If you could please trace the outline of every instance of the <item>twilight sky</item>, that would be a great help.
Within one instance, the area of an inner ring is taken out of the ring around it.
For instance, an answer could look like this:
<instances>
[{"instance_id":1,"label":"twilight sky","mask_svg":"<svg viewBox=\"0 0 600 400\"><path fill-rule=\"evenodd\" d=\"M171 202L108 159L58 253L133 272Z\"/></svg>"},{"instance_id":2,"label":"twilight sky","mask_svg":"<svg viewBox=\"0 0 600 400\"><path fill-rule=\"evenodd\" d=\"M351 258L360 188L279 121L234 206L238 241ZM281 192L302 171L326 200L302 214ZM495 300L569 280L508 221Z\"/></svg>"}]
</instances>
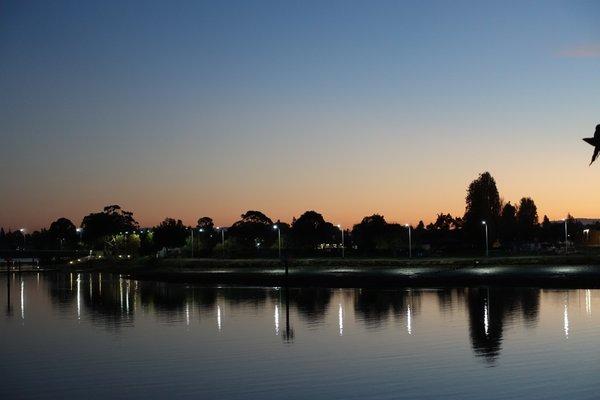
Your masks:
<instances>
[{"instance_id":1,"label":"twilight sky","mask_svg":"<svg viewBox=\"0 0 600 400\"><path fill-rule=\"evenodd\" d=\"M289 220L309 208L322 212L329 221L349 225L372 213L380 212L391 222L429 222L438 212L463 213L467 184L485 170L492 172L504 200L515 202L525 195L535 198L539 214L558 220L568 212L578 217L600 217L600 163L588 168L592 148L580 139L591 135L600 119L600 3L592 1L437 2L381 1L100 1L96 2L7 0L0 4L0 191L0 227L37 229L64 215L78 224L84 215L115 203L133 211L143 226L154 225L168 215L190 224L205 215L213 217L217 225L230 225L247 209L259 209L274 219Z\"/></svg>"}]
</instances>

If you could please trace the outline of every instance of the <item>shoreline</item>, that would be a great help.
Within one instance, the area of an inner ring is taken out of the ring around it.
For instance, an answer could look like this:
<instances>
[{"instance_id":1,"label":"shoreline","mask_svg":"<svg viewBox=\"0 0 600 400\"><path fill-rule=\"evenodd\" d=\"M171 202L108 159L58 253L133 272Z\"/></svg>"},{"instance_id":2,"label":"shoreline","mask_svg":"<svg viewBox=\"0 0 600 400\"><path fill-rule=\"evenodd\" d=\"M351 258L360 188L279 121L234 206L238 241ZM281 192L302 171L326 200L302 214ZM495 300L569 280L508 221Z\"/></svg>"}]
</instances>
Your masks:
<instances>
[{"instance_id":1,"label":"shoreline","mask_svg":"<svg viewBox=\"0 0 600 400\"><path fill-rule=\"evenodd\" d=\"M118 273L136 279L186 283L273 286L379 287L418 286L482 286L489 285L520 286L572 287L600 288L600 255L573 254L558 256L532 256L473 258L391 259L297 259L287 261L288 274L285 273L285 263L277 259L146 259L116 262L104 260L57 266L49 269L65 272L95 272Z\"/></svg>"}]
</instances>

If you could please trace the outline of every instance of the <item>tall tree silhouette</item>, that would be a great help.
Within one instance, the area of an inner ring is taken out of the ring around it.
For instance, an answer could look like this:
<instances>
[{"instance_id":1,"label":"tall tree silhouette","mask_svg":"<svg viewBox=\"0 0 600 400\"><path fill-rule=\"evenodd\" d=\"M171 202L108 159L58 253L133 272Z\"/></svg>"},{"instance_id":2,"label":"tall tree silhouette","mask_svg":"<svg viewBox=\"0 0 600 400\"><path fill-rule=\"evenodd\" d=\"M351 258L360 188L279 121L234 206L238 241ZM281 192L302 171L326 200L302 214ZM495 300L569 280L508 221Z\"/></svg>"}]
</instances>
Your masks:
<instances>
[{"instance_id":1,"label":"tall tree silhouette","mask_svg":"<svg viewBox=\"0 0 600 400\"><path fill-rule=\"evenodd\" d=\"M499 227L499 236L503 246L505 247L509 247L513 245L516 239L517 231L517 208L509 202L504 205L501 213Z\"/></svg>"},{"instance_id":2,"label":"tall tree silhouette","mask_svg":"<svg viewBox=\"0 0 600 400\"><path fill-rule=\"evenodd\" d=\"M478 241L482 236L482 221L486 221L488 228L490 241L495 240L497 233L497 226L500 214L501 204L496 182L489 172L484 172L470 184L467 191L466 204L466 208L464 218L464 227L469 238L474 242Z\"/></svg>"},{"instance_id":3,"label":"tall tree silhouette","mask_svg":"<svg viewBox=\"0 0 600 400\"><path fill-rule=\"evenodd\" d=\"M539 226L537 208L533 200L527 196L521 199L516 216L517 218L519 238L523 241L530 241L534 239L537 233Z\"/></svg>"}]
</instances>

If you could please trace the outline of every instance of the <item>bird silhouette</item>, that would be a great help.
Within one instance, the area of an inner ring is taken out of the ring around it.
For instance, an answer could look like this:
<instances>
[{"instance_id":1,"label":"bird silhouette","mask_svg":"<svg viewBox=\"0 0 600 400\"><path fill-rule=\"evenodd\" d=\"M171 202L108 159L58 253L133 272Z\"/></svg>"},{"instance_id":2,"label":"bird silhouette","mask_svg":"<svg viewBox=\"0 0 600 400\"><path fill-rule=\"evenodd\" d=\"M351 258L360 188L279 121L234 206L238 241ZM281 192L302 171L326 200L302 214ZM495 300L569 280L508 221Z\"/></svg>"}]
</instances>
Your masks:
<instances>
[{"instance_id":1,"label":"bird silhouette","mask_svg":"<svg viewBox=\"0 0 600 400\"><path fill-rule=\"evenodd\" d=\"M594 137L590 138L584 138L583 140L593 146L594 146L594 152L591 160L590 165L595 161L597 157L600 152L600 124L596 126L596 131L595 129Z\"/></svg>"}]
</instances>

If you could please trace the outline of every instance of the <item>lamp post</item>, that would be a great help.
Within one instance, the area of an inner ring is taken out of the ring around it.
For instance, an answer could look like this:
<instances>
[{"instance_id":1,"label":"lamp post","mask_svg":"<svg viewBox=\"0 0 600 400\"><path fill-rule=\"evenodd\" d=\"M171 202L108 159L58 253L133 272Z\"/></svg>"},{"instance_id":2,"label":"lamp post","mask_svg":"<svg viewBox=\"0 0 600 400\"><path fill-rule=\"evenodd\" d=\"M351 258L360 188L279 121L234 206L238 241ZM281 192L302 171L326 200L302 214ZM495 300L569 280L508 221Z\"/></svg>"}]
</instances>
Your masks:
<instances>
[{"instance_id":1,"label":"lamp post","mask_svg":"<svg viewBox=\"0 0 600 400\"><path fill-rule=\"evenodd\" d=\"M408 229L408 236L409 244L408 248L409 252L409 258L412 258L412 244L411 231L411 227L409 224L405 224L405 228L406 226Z\"/></svg>"},{"instance_id":2,"label":"lamp post","mask_svg":"<svg viewBox=\"0 0 600 400\"><path fill-rule=\"evenodd\" d=\"M273 227L273 229L277 230L278 234L278 255L281 260L281 233L280 228L276 223Z\"/></svg>"},{"instance_id":3,"label":"lamp post","mask_svg":"<svg viewBox=\"0 0 600 400\"><path fill-rule=\"evenodd\" d=\"M194 228L191 228L191 258L194 258Z\"/></svg>"},{"instance_id":4,"label":"lamp post","mask_svg":"<svg viewBox=\"0 0 600 400\"><path fill-rule=\"evenodd\" d=\"M222 245L223 256L225 255L225 251L224 242L225 242L224 235L224 228L220 227L217 227L216 229L221 231Z\"/></svg>"},{"instance_id":5,"label":"lamp post","mask_svg":"<svg viewBox=\"0 0 600 400\"><path fill-rule=\"evenodd\" d=\"M342 258L345 258L345 254L344 231L341 225L339 223L337 226L341 231L341 244L342 254Z\"/></svg>"},{"instance_id":6,"label":"lamp post","mask_svg":"<svg viewBox=\"0 0 600 400\"><path fill-rule=\"evenodd\" d=\"M482 221L482 225L484 225L485 229L485 237L486 253L486 257L490 256L489 255L489 251L488 234L488 227L486 221Z\"/></svg>"},{"instance_id":7,"label":"lamp post","mask_svg":"<svg viewBox=\"0 0 600 400\"><path fill-rule=\"evenodd\" d=\"M563 219L564 223L565 239L565 254L569 253L568 252L568 221L567 219Z\"/></svg>"},{"instance_id":8,"label":"lamp post","mask_svg":"<svg viewBox=\"0 0 600 400\"><path fill-rule=\"evenodd\" d=\"M23 251L25 248L25 241L26 243L25 234L25 230L24 228L20 228L19 230L21 233L23 237Z\"/></svg>"},{"instance_id":9,"label":"lamp post","mask_svg":"<svg viewBox=\"0 0 600 400\"><path fill-rule=\"evenodd\" d=\"M80 228L76 228L76 231L79 237L79 241L82 242L82 236L83 228L79 227Z\"/></svg>"}]
</instances>

